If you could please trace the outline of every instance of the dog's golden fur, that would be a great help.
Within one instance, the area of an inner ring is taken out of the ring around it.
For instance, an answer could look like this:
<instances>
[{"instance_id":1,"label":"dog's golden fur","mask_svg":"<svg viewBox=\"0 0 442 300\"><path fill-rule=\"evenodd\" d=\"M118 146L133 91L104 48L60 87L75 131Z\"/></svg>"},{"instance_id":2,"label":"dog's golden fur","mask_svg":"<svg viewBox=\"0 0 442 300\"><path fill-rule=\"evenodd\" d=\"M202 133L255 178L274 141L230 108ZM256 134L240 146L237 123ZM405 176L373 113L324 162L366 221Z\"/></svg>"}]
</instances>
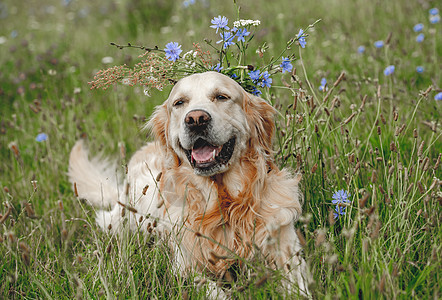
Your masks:
<instances>
[{"instance_id":1,"label":"dog's golden fur","mask_svg":"<svg viewBox=\"0 0 442 300\"><path fill-rule=\"evenodd\" d=\"M301 197L297 187L301 176L291 174L287 169L280 170L272 161L272 141L275 128L274 119L275 109L265 101L244 91L237 83L225 76L215 72L210 72L186 77L173 88L168 100L157 108L147 125L156 139L135 153L129 164L124 186L128 185L128 193L119 193L114 182L109 182L108 170L109 166L97 160L89 161L82 141L78 142L71 152L69 172L71 182L75 184L79 195L97 206L115 205L113 210L97 212L97 221L104 229L112 227L115 232L122 229L121 205L117 204L117 200L136 209L137 213L132 213L128 216L133 227L144 227L139 217L148 215L159 220L158 230L173 233L176 266L180 271L199 270L222 276L233 262L237 261L236 257L251 258L257 249L262 252L269 266L285 270L292 282L297 282L302 294L307 294L307 272L304 261L300 255L301 248L293 225L301 213ZM202 167L198 172L198 165L186 157L186 144L191 135L183 120L189 111L202 110L213 116L210 134L220 140L220 146L233 136L235 140L235 146L229 161L215 166L211 172ZM98 176L94 170L100 170L104 175ZM94 174L93 179L87 172Z\"/></svg>"}]
</instances>

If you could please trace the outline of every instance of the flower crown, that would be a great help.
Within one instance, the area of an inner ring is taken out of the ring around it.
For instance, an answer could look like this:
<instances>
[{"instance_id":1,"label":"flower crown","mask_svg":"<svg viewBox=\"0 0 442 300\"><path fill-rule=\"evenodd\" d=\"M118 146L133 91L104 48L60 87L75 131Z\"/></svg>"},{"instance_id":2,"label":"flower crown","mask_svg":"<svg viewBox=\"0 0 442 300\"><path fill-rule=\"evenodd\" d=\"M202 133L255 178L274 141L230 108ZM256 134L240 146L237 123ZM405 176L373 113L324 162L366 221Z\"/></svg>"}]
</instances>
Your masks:
<instances>
[{"instance_id":1,"label":"flower crown","mask_svg":"<svg viewBox=\"0 0 442 300\"><path fill-rule=\"evenodd\" d=\"M304 49L306 45L307 31L315 25L319 20L304 29L300 29L296 36L290 39L279 55L273 57L266 63L258 68L246 62L247 52L250 43L254 37L255 30L260 24L260 20L238 20L233 23L233 27L229 28L228 19L224 16L218 16L211 20L211 26L221 38L214 44L205 38L205 42L219 55L214 59L210 51L203 51L199 43L193 43L194 49L181 55L183 51L177 42L169 42L163 50L158 47L150 48L142 46L111 44L121 49L129 47L142 49L146 52L139 56L143 60L130 69L127 65L115 66L98 72L95 76L93 81L89 82L91 89L105 89L116 83L123 83L130 86L139 85L145 87L145 94L149 95L149 88L161 90L167 85L174 84L181 78L192 74L206 72L211 70L219 72L228 76L240 84L246 91L259 96L263 89L267 90L272 87L273 80L272 76L278 73L292 72L293 68L292 62L296 59L294 53L289 53L295 43ZM262 59L268 47L265 43L257 48L256 53Z\"/></svg>"}]
</instances>

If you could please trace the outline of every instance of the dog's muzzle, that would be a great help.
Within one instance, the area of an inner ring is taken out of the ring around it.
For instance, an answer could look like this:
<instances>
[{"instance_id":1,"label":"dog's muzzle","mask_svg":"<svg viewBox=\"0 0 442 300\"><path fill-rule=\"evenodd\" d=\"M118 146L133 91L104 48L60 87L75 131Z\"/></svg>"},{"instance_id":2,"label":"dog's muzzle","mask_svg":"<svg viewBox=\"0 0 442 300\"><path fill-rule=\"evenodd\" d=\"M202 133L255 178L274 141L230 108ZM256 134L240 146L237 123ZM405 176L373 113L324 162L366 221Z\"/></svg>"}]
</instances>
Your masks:
<instances>
[{"instance_id":1,"label":"dog's muzzle","mask_svg":"<svg viewBox=\"0 0 442 300\"><path fill-rule=\"evenodd\" d=\"M194 141L191 149L184 149L187 157L191 165L195 170L197 174L205 176L210 176L223 170L223 167L227 165L233 154L235 147L236 137L234 136L230 138L227 142L223 144L213 141L209 133L211 127L212 119L210 114L203 110L192 110L186 114L184 121L186 127L187 133L191 136Z\"/></svg>"}]
</instances>

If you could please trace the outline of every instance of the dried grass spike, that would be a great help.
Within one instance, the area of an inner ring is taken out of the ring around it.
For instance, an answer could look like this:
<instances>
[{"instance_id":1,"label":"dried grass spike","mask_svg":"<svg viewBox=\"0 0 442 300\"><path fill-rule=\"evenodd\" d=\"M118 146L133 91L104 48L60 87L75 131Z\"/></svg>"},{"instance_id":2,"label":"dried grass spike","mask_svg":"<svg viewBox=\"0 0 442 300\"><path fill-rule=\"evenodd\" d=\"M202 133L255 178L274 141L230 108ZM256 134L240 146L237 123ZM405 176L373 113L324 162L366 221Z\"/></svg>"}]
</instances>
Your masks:
<instances>
[{"instance_id":1,"label":"dried grass spike","mask_svg":"<svg viewBox=\"0 0 442 300\"><path fill-rule=\"evenodd\" d=\"M430 92L431 92L433 87L431 86L429 86L425 92L423 94L426 98L427 96Z\"/></svg>"},{"instance_id":2,"label":"dried grass spike","mask_svg":"<svg viewBox=\"0 0 442 300\"><path fill-rule=\"evenodd\" d=\"M255 283L255 287L258 288L267 282L267 281L269 277L269 276L267 273L262 277Z\"/></svg>"},{"instance_id":3,"label":"dried grass spike","mask_svg":"<svg viewBox=\"0 0 442 300\"><path fill-rule=\"evenodd\" d=\"M162 176L162 172L158 173L158 174L156 178L156 181L159 182L160 181Z\"/></svg>"},{"instance_id":4,"label":"dried grass spike","mask_svg":"<svg viewBox=\"0 0 442 300\"><path fill-rule=\"evenodd\" d=\"M389 173L390 176L394 171L395 167L393 164L389 169L388 173Z\"/></svg>"},{"instance_id":5,"label":"dried grass spike","mask_svg":"<svg viewBox=\"0 0 442 300\"><path fill-rule=\"evenodd\" d=\"M321 229L319 231L318 229L317 236L315 242L315 246L317 247L321 245L324 242L326 238L325 232Z\"/></svg>"},{"instance_id":6,"label":"dried grass spike","mask_svg":"<svg viewBox=\"0 0 442 300\"><path fill-rule=\"evenodd\" d=\"M20 242L19 243L19 247L21 250L21 251L29 253L30 251L29 247L22 241Z\"/></svg>"},{"instance_id":7,"label":"dried grass spike","mask_svg":"<svg viewBox=\"0 0 442 300\"><path fill-rule=\"evenodd\" d=\"M75 181L73 185L74 189L74 193L75 197L79 198L77 197L79 197L77 186L77 184Z\"/></svg>"},{"instance_id":8,"label":"dried grass spike","mask_svg":"<svg viewBox=\"0 0 442 300\"><path fill-rule=\"evenodd\" d=\"M22 254L22 258L25 265L28 266L30 265L30 257L29 252L23 252Z\"/></svg>"},{"instance_id":9,"label":"dried grass spike","mask_svg":"<svg viewBox=\"0 0 442 300\"><path fill-rule=\"evenodd\" d=\"M406 191L407 196L410 192L414 184L415 183L411 182Z\"/></svg>"},{"instance_id":10,"label":"dried grass spike","mask_svg":"<svg viewBox=\"0 0 442 300\"><path fill-rule=\"evenodd\" d=\"M334 211L333 210L329 210L328 217L329 222L330 226L332 226L336 223L336 219L334 213Z\"/></svg>"},{"instance_id":11,"label":"dried grass spike","mask_svg":"<svg viewBox=\"0 0 442 300\"><path fill-rule=\"evenodd\" d=\"M418 138L418 133L416 129L414 129L413 132L413 136L415 139Z\"/></svg>"},{"instance_id":12,"label":"dried grass spike","mask_svg":"<svg viewBox=\"0 0 442 300\"><path fill-rule=\"evenodd\" d=\"M342 72L341 73L336 81L334 82L333 87L334 87L338 86L341 81L345 78L345 73L344 71Z\"/></svg>"},{"instance_id":13,"label":"dried grass spike","mask_svg":"<svg viewBox=\"0 0 442 300\"><path fill-rule=\"evenodd\" d=\"M417 155L419 156L417 157L422 157L424 145L425 143L425 141L422 141L418 149Z\"/></svg>"},{"instance_id":14,"label":"dried grass spike","mask_svg":"<svg viewBox=\"0 0 442 300\"><path fill-rule=\"evenodd\" d=\"M7 219L12 211L12 208L8 205L10 204L6 204L7 206L7 210L5 214L1 217L0 218L0 224L3 224Z\"/></svg>"},{"instance_id":15,"label":"dried grass spike","mask_svg":"<svg viewBox=\"0 0 442 300\"><path fill-rule=\"evenodd\" d=\"M358 113L354 112L344 121L344 124L348 124L354 117L354 116Z\"/></svg>"},{"instance_id":16,"label":"dried grass spike","mask_svg":"<svg viewBox=\"0 0 442 300\"><path fill-rule=\"evenodd\" d=\"M423 169L424 172L427 171L430 165L430 160L427 156L424 160L422 169Z\"/></svg>"},{"instance_id":17,"label":"dried grass spike","mask_svg":"<svg viewBox=\"0 0 442 300\"><path fill-rule=\"evenodd\" d=\"M390 144L390 151L395 152L397 151L397 148L393 140Z\"/></svg>"},{"instance_id":18,"label":"dried grass spike","mask_svg":"<svg viewBox=\"0 0 442 300\"><path fill-rule=\"evenodd\" d=\"M373 170L372 177L371 178L371 182L374 183L377 181L377 174L376 170Z\"/></svg>"},{"instance_id":19,"label":"dried grass spike","mask_svg":"<svg viewBox=\"0 0 442 300\"><path fill-rule=\"evenodd\" d=\"M419 180L417 183L419 190L421 194L424 194L425 191L423 187L421 182Z\"/></svg>"},{"instance_id":20,"label":"dried grass spike","mask_svg":"<svg viewBox=\"0 0 442 300\"><path fill-rule=\"evenodd\" d=\"M298 239L302 247L305 247L306 243L306 240L303 234L299 228L296 231L296 233L298 237Z\"/></svg>"},{"instance_id":21,"label":"dried grass spike","mask_svg":"<svg viewBox=\"0 0 442 300\"><path fill-rule=\"evenodd\" d=\"M317 171L318 166L318 165L319 164L315 163L312 168L311 171L311 173L315 173L316 169Z\"/></svg>"},{"instance_id":22,"label":"dried grass spike","mask_svg":"<svg viewBox=\"0 0 442 300\"><path fill-rule=\"evenodd\" d=\"M61 212L62 210L63 212L64 208L62 200L59 200L58 203L58 207Z\"/></svg>"},{"instance_id":23,"label":"dried grass spike","mask_svg":"<svg viewBox=\"0 0 442 300\"><path fill-rule=\"evenodd\" d=\"M395 135L398 136L402 133L406 126L405 124L402 124L400 128L399 126L396 130Z\"/></svg>"},{"instance_id":24,"label":"dried grass spike","mask_svg":"<svg viewBox=\"0 0 442 300\"><path fill-rule=\"evenodd\" d=\"M384 125L386 124L386 120L382 113L380 115L381 120Z\"/></svg>"},{"instance_id":25,"label":"dried grass spike","mask_svg":"<svg viewBox=\"0 0 442 300\"><path fill-rule=\"evenodd\" d=\"M435 170L437 170L440 164L441 160L442 153L439 153L438 158L433 168Z\"/></svg>"},{"instance_id":26,"label":"dried grass spike","mask_svg":"<svg viewBox=\"0 0 442 300\"><path fill-rule=\"evenodd\" d=\"M365 193L362 199L359 200L359 204L360 208L364 208L365 207L370 195L368 194L370 193Z\"/></svg>"},{"instance_id":27,"label":"dried grass spike","mask_svg":"<svg viewBox=\"0 0 442 300\"><path fill-rule=\"evenodd\" d=\"M362 100L362 102L359 108L359 110L363 110L364 107L367 99L367 95L365 94Z\"/></svg>"}]
</instances>

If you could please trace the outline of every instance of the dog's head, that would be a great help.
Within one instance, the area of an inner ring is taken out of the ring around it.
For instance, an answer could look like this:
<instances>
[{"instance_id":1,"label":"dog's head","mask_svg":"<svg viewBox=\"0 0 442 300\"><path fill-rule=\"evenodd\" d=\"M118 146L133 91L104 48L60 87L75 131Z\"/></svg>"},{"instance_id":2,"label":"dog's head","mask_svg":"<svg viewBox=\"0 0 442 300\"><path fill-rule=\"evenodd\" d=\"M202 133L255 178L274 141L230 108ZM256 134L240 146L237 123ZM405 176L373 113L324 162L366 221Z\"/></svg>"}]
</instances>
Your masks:
<instances>
[{"instance_id":1,"label":"dog's head","mask_svg":"<svg viewBox=\"0 0 442 300\"><path fill-rule=\"evenodd\" d=\"M262 155L269 156L272 146L272 139L274 131L273 117L275 112L274 108L262 99L246 92L240 85L230 78L217 72L208 72L189 76L180 80L173 88L166 102L157 108L148 124L155 136L163 146L173 151L182 163L188 163L194 170L195 174L203 176L210 176L227 171L250 148Z\"/></svg>"}]
</instances>

